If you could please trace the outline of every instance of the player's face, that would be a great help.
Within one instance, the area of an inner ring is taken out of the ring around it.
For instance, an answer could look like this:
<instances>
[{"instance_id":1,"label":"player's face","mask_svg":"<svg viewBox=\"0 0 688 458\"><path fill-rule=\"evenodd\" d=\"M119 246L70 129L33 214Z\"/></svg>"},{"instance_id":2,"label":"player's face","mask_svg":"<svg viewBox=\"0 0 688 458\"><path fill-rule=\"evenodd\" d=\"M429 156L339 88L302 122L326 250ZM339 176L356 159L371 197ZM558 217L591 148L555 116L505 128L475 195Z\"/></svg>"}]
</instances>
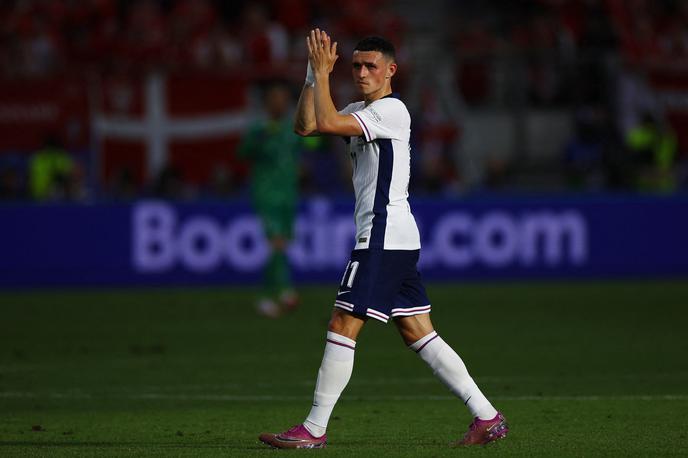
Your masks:
<instances>
[{"instance_id":1,"label":"player's face","mask_svg":"<svg viewBox=\"0 0 688 458\"><path fill-rule=\"evenodd\" d=\"M396 65L379 51L354 51L352 61L352 72L354 83L363 96L367 96L383 90L396 69Z\"/></svg>"},{"instance_id":2,"label":"player's face","mask_svg":"<svg viewBox=\"0 0 688 458\"><path fill-rule=\"evenodd\" d=\"M266 104L266 110L271 118L276 119L280 118L286 114L290 106L290 94L287 88L280 86L276 86L269 89L266 95L265 106Z\"/></svg>"}]
</instances>

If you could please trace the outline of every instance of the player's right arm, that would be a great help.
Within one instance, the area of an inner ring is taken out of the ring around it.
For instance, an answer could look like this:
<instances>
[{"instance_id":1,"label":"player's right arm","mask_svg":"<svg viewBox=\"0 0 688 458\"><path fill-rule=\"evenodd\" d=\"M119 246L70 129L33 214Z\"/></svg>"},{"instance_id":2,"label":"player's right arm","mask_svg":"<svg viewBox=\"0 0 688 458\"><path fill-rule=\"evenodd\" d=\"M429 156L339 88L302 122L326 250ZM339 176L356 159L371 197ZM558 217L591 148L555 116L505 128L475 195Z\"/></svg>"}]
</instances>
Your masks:
<instances>
[{"instance_id":1,"label":"player's right arm","mask_svg":"<svg viewBox=\"0 0 688 458\"><path fill-rule=\"evenodd\" d=\"M301 136L310 136L318 134L315 114L314 97L314 90L312 82L310 82L308 77L311 76L310 68L306 80L297 103L295 116L294 119L294 132Z\"/></svg>"},{"instance_id":2,"label":"player's right arm","mask_svg":"<svg viewBox=\"0 0 688 458\"><path fill-rule=\"evenodd\" d=\"M329 76L338 57L336 53L337 43L332 44L330 38L325 32L315 28L306 39L309 52L309 60L306 79L297 104L294 122L294 132L301 136L311 136L325 134L338 135L346 137L362 135L362 128L353 116L348 116L351 112L351 105L338 112L335 107L330 93Z\"/></svg>"},{"instance_id":3,"label":"player's right arm","mask_svg":"<svg viewBox=\"0 0 688 458\"><path fill-rule=\"evenodd\" d=\"M309 60L314 76L314 108L316 124L316 128L320 133L345 137L359 136L363 133L362 128L354 117L337 111L333 102L330 89L329 77L339 56L337 54L337 42L333 43L327 33L316 28L312 30L306 40L309 53Z\"/></svg>"}]
</instances>

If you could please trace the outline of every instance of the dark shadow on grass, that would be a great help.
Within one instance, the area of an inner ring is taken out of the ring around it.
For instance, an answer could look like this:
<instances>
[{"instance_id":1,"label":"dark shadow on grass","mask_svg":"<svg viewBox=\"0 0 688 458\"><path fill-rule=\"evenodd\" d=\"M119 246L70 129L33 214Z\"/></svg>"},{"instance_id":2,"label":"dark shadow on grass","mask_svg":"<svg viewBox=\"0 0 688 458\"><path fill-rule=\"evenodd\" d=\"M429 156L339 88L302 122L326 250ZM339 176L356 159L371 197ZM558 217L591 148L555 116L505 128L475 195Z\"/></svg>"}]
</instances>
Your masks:
<instances>
[{"instance_id":1,"label":"dark shadow on grass","mask_svg":"<svg viewBox=\"0 0 688 458\"><path fill-rule=\"evenodd\" d=\"M111 448L131 447L138 448L188 449L212 449L241 450L248 451L271 450L270 448L258 442L254 444L233 444L229 443L223 444L184 443L136 442L116 442L96 441L92 442L80 441L69 442L53 441L0 441L0 450L5 447L58 448L88 448L92 447Z\"/></svg>"},{"instance_id":2,"label":"dark shadow on grass","mask_svg":"<svg viewBox=\"0 0 688 458\"><path fill-rule=\"evenodd\" d=\"M0 448L4 447L13 446L42 447L111 447L115 448L120 447L150 447L173 448L239 448L225 444L208 444L196 443L184 444L180 443L132 442L76 442L42 441L0 441ZM254 448L252 447L238 447L245 449ZM254 447L258 448L258 444Z\"/></svg>"}]
</instances>

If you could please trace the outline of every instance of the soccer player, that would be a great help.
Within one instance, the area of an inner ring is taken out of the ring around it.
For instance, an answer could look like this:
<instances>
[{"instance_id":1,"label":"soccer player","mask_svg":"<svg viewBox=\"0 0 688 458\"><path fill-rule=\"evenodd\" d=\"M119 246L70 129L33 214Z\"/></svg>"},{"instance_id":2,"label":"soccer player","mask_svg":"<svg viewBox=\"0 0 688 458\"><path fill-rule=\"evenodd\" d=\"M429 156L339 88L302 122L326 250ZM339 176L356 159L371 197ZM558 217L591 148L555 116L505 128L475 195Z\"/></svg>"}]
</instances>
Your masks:
<instances>
[{"instance_id":1,"label":"soccer player","mask_svg":"<svg viewBox=\"0 0 688 458\"><path fill-rule=\"evenodd\" d=\"M272 318L277 318L287 311L293 310L298 302L298 296L292 286L286 251L288 243L292 239L297 199L298 159L303 144L302 139L293 132L291 116L287 116L290 109L290 90L285 82L274 81L267 85L264 95L264 103L267 119L257 120L250 126L238 149L239 155L251 162L251 186L253 205L261 220L265 234L270 243L271 254L263 273L262 297L258 300L257 309L260 314Z\"/></svg>"},{"instance_id":2,"label":"soccer player","mask_svg":"<svg viewBox=\"0 0 688 458\"><path fill-rule=\"evenodd\" d=\"M394 46L380 37L365 38L355 46L352 64L353 81L364 99L337 112L330 94L329 76L338 57L337 46L324 31L315 28L308 37L309 68L295 116L295 131L301 135L324 134L342 136L349 142L355 192L356 244L338 290L327 334L324 354L318 374L312 408L304 422L282 433L266 433L259 436L261 441L275 448L321 448L326 446L326 428L335 404L351 377L357 336L369 318L384 322L392 319L406 344L428 364L435 374L467 406L474 419L465 435L456 445L485 444L506 436L508 427L504 418L485 397L469 374L461 358L434 330L430 317L431 306L417 269L420 247L419 233L407 200L410 168L410 116L404 104L391 89L391 81L397 69Z\"/></svg>"}]
</instances>

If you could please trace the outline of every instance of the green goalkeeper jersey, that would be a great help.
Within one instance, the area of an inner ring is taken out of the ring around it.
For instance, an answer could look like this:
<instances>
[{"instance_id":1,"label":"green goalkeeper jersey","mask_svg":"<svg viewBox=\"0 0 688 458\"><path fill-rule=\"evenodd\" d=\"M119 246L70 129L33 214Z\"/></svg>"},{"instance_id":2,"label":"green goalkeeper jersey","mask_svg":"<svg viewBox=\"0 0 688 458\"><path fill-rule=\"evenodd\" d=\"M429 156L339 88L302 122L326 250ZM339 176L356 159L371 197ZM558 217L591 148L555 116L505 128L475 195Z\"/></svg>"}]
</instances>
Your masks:
<instances>
[{"instance_id":1,"label":"green goalkeeper jersey","mask_svg":"<svg viewBox=\"0 0 688 458\"><path fill-rule=\"evenodd\" d=\"M291 119L287 118L279 121L267 120L256 121L252 124L243 138L238 151L240 156L251 161L251 185L254 202L258 207L269 207L285 205L295 205L297 198L299 167L298 157L302 147L302 139L293 132Z\"/></svg>"}]
</instances>

